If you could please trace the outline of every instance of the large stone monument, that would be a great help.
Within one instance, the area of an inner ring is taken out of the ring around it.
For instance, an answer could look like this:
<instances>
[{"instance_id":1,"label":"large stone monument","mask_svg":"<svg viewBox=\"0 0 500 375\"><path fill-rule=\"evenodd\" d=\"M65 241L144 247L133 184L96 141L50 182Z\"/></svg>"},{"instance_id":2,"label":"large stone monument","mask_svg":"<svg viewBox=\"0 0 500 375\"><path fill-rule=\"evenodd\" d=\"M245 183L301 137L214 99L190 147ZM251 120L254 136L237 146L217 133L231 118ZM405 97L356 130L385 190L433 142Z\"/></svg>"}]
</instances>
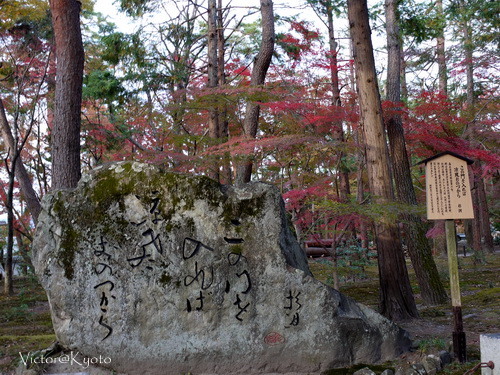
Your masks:
<instances>
[{"instance_id":1,"label":"large stone monument","mask_svg":"<svg viewBox=\"0 0 500 375\"><path fill-rule=\"evenodd\" d=\"M165 172L154 166L129 162L122 162L99 167L83 178L75 190L59 191L45 196L34 245L34 264L41 282L48 293L56 335L62 345L90 357L110 357L107 367L129 374L208 374L317 373L330 368L348 366L357 363L373 363L394 358L411 345L405 332L375 312L317 281L311 275L304 255L289 228L280 194L272 185L253 183L241 188L222 186L205 177L191 177Z\"/></svg>"}]
</instances>

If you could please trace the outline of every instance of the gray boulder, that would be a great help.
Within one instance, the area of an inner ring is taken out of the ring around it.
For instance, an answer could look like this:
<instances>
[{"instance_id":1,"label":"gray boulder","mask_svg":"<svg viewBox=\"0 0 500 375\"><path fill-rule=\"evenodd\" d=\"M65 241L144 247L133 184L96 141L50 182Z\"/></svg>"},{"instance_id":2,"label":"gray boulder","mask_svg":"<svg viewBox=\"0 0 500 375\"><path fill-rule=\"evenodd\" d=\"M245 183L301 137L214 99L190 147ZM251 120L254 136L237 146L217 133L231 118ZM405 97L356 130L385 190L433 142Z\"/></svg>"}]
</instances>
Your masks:
<instances>
[{"instance_id":1,"label":"gray boulder","mask_svg":"<svg viewBox=\"0 0 500 375\"><path fill-rule=\"evenodd\" d=\"M434 375L439 371L442 369L441 362L440 358L434 355L426 355L422 360L422 364L424 367L428 375Z\"/></svg>"},{"instance_id":2,"label":"gray boulder","mask_svg":"<svg viewBox=\"0 0 500 375\"><path fill-rule=\"evenodd\" d=\"M354 372L353 375L376 375L376 373L369 368L368 367L364 367L366 368L363 368Z\"/></svg>"},{"instance_id":3,"label":"gray boulder","mask_svg":"<svg viewBox=\"0 0 500 375\"><path fill-rule=\"evenodd\" d=\"M373 363L393 359L411 346L407 333L374 311L346 297L311 277L306 257L290 231L279 190L267 184L253 183L241 188L222 186L205 177L191 177L165 172L155 166L129 162L121 162L98 167L82 178L76 190L58 191L45 196L33 248L36 272L48 295L57 339L66 349L77 351L90 358L106 357L105 367L128 374L201 374L308 373L360 363Z\"/></svg>"}]
</instances>

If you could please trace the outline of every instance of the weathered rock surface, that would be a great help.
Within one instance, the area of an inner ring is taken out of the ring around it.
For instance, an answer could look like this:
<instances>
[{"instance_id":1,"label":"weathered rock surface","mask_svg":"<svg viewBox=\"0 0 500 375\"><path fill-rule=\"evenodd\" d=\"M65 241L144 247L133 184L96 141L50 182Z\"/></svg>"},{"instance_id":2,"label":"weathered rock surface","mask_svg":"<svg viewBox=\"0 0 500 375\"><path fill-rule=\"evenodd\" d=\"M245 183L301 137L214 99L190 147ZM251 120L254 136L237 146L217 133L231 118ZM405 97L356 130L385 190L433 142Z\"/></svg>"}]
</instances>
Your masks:
<instances>
[{"instance_id":1,"label":"weathered rock surface","mask_svg":"<svg viewBox=\"0 0 500 375\"><path fill-rule=\"evenodd\" d=\"M242 188L224 187L205 177L190 177L162 172L155 166L125 162L99 167L83 178L76 190L59 191L45 197L34 244L34 262L37 273L48 294L57 338L68 350L75 350L88 357L109 358L106 367L129 374L157 374L204 373L219 374L286 373L309 373L359 363L373 363L393 358L408 348L410 343L405 332L372 310L346 297L311 277L306 258L289 229L280 195L276 188L262 183L254 183Z\"/></svg>"},{"instance_id":2,"label":"weathered rock surface","mask_svg":"<svg viewBox=\"0 0 500 375\"><path fill-rule=\"evenodd\" d=\"M354 372L353 375L376 375L376 373L367 367L364 368Z\"/></svg>"}]
</instances>

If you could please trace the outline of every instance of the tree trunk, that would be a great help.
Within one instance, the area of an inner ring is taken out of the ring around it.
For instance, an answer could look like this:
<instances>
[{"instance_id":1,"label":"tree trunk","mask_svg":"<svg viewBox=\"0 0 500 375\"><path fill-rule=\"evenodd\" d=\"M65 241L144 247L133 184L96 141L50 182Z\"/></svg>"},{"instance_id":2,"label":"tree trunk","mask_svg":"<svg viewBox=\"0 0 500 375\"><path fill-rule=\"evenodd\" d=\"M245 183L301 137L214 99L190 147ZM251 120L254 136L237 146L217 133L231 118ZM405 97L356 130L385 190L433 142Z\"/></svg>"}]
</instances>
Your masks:
<instances>
[{"instance_id":1,"label":"tree trunk","mask_svg":"<svg viewBox=\"0 0 500 375\"><path fill-rule=\"evenodd\" d=\"M432 255L432 250L425 235L428 230L418 215L406 213L402 215L406 232L406 243L424 302L431 305L443 303L448 299ZM398 112L401 108L395 108L386 121L386 126L390 148L392 166L398 200L403 203L416 206L418 204L411 175L410 165L407 153L401 116ZM400 68L401 56L399 24L397 5L397 0L386 0L385 5L388 54L387 77L387 100L396 105L400 105Z\"/></svg>"},{"instance_id":2,"label":"tree trunk","mask_svg":"<svg viewBox=\"0 0 500 375\"><path fill-rule=\"evenodd\" d=\"M76 187L81 175L80 158L80 137L81 115L82 87L84 56L80 25L80 14L81 2L74 0L50 0L50 6L55 37L57 66L54 123L52 131L52 188L55 189Z\"/></svg>"},{"instance_id":3,"label":"tree trunk","mask_svg":"<svg viewBox=\"0 0 500 375\"><path fill-rule=\"evenodd\" d=\"M484 182L482 178L478 178L477 183L478 205L480 217L481 233L481 243L484 251L491 253L495 252L494 251L494 244L490 226L488 205L485 188Z\"/></svg>"},{"instance_id":4,"label":"tree trunk","mask_svg":"<svg viewBox=\"0 0 500 375\"><path fill-rule=\"evenodd\" d=\"M224 29L222 0L218 0L217 32L218 54L218 83L219 87L223 87L226 85L225 64L225 42ZM228 111L226 101L219 108L219 136L223 141L227 141L229 136L229 130ZM222 162L221 182L225 184L231 184L232 180L232 177L230 161L230 153L225 151Z\"/></svg>"},{"instance_id":5,"label":"tree trunk","mask_svg":"<svg viewBox=\"0 0 500 375\"><path fill-rule=\"evenodd\" d=\"M49 70L48 68L46 83L47 81L47 93L46 97L47 103L47 124L50 132L52 131L54 123L55 94L56 82L56 69L57 71L56 62L56 52L54 42L53 40L50 47L49 62Z\"/></svg>"},{"instance_id":6,"label":"tree trunk","mask_svg":"<svg viewBox=\"0 0 500 375\"><path fill-rule=\"evenodd\" d=\"M37 224L38 217L41 210L41 205L37 195L33 187L33 185L29 175L22 161L20 156L16 159L15 168L15 173L20 186L21 191L26 201L27 207L31 214L34 223ZM0 98L0 123L2 136L5 144L9 150L10 157L12 158L15 152L17 152L17 146L15 143L11 128L8 122L2 100Z\"/></svg>"},{"instance_id":7,"label":"tree trunk","mask_svg":"<svg viewBox=\"0 0 500 375\"><path fill-rule=\"evenodd\" d=\"M340 108L342 104L340 96L340 90L338 70L338 65L337 50L338 44L335 37L335 32L333 18L333 8L330 2L328 2L325 10L327 14L330 56L330 73L332 89L332 106ZM350 193L349 177L349 173L344 161L344 154L342 149L337 153L338 161L339 197L344 202L348 201ZM334 122L334 128L333 137L338 143L341 148L345 142L345 139L341 120Z\"/></svg>"},{"instance_id":8,"label":"tree trunk","mask_svg":"<svg viewBox=\"0 0 500 375\"><path fill-rule=\"evenodd\" d=\"M208 0L208 33L207 37L208 57L208 67L207 71L208 75L208 82L207 87L210 89L215 89L218 85L218 43L217 20L218 16L217 11L217 0ZM213 146L219 137L219 112L217 107L217 103L215 99L215 95L212 91L209 95L209 117L208 119L209 137L212 141ZM213 160L210 164L208 175L219 182L219 164L216 156L213 156Z\"/></svg>"},{"instance_id":9,"label":"tree trunk","mask_svg":"<svg viewBox=\"0 0 500 375\"><path fill-rule=\"evenodd\" d=\"M474 219L471 220L472 226L472 243L471 243L474 254L474 264L481 264L485 262L485 258L483 250L481 244L481 216L479 207L478 190L478 179L475 174L472 168L469 169L470 179L471 192L473 207Z\"/></svg>"},{"instance_id":10,"label":"tree trunk","mask_svg":"<svg viewBox=\"0 0 500 375\"><path fill-rule=\"evenodd\" d=\"M271 62L274 49L275 34L274 27L274 16L272 0L260 0L262 21L262 39L260 49L254 61L251 77L251 87L260 86L264 84L266 75ZM260 110L260 105L256 103L251 102L247 103L245 117L243 125L245 137L250 138L255 138L257 133ZM240 185L251 181L252 161L248 159L237 164L235 184Z\"/></svg>"},{"instance_id":11,"label":"tree trunk","mask_svg":"<svg viewBox=\"0 0 500 375\"><path fill-rule=\"evenodd\" d=\"M474 93L474 84L473 61L473 47L471 36L471 28L469 20L467 18L467 11L465 2L462 0L460 0L460 7L462 8L464 17L462 24L463 41L464 45L463 45L465 53L466 82L466 102L468 106L472 106L475 100Z\"/></svg>"},{"instance_id":12,"label":"tree trunk","mask_svg":"<svg viewBox=\"0 0 500 375\"><path fill-rule=\"evenodd\" d=\"M407 65L403 55L403 49L401 45L401 52L400 50L401 60L400 74L401 80L401 100L407 102L408 98L408 89L406 77L406 69Z\"/></svg>"},{"instance_id":13,"label":"tree trunk","mask_svg":"<svg viewBox=\"0 0 500 375\"><path fill-rule=\"evenodd\" d=\"M16 231L15 235L17 244L19 249L19 253L23 259L23 263L24 262L26 267L26 271L29 269L34 270L34 267L31 260L29 252L30 250L30 244L26 244L23 242L23 238L20 232Z\"/></svg>"},{"instance_id":14,"label":"tree trunk","mask_svg":"<svg viewBox=\"0 0 500 375\"><path fill-rule=\"evenodd\" d=\"M438 66L439 90L442 94L447 95L447 72L445 50L444 24L445 20L443 9L443 4L442 0L437 0L436 3L439 20L440 24L438 30L437 42L436 51Z\"/></svg>"},{"instance_id":15,"label":"tree trunk","mask_svg":"<svg viewBox=\"0 0 500 375\"><path fill-rule=\"evenodd\" d=\"M376 74L366 0L348 0L348 13L351 37L354 45L354 57L362 126L364 133L366 145L366 160L370 189L375 203L383 205L390 204L393 200L393 195L382 115L382 110ZM418 313L413 296L402 249L397 225L382 217L375 225L376 242L378 253L379 277L380 281L380 309L382 314L393 320L401 320L418 317Z\"/></svg>"},{"instance_id":16,"label":"tree trunk","mask_svg":"<svg viewBox=\"0 0 500 375\"><path fill-rule=\"evenodd\" d=\"M17 148L12 159L12 163L8 172L9 176L9 181L6 206L7 210L7 222L8 232L5 265L4 293L7 295L14 295L13 280L13 252L14 230L13 194L14 190L15 169L14 165L17 164L18 157Z\"/></svg>"}]
</instances>

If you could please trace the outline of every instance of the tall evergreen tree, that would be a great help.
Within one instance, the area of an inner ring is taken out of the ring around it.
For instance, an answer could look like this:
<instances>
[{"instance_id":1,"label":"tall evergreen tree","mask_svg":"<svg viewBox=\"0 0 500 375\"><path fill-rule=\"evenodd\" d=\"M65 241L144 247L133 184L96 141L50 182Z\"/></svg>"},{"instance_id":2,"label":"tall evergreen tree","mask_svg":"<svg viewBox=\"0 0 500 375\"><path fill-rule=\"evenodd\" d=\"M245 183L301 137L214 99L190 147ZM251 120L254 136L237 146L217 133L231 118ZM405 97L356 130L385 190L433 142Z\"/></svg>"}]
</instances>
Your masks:
<instances>
[{"instance_id":1,"label":"tall evergreen tree","mask_svg":"<svg viewBox=\"0 0 500 375\"><path fill-rule=\"evenodd\" d=\"M84 59L84 54L80 24L80 18L81 2L77 0L51 0L50 4L55 38L57 67L54 122L52 133L52 188L55 189L76 187L81 175L80 156L80 137L82 90Z\"/></svg>"},{"instance_id":2,"label":"tall evergreen tree","mask_svg":"<svg viewBox=\"0 0 500 375\"><path fill-rule=\"evenodd\" d=\"M401 91L400 67L401 59L401 51L398 9L397 0L385 0L385 7L387 43L388 54L386 99L396 106L386 120L386 126L390 148L391 164L394 176L397 196L398 200L409 205L418 205L411 175L410 165L407 153L402 120L400 113ZM427 227L418 215L408 213L402 213L406 235L406 244L421 291L422 299L429 304L439 304L446 301L447 296L434 261L429 241L426 237Z\"/></svg>"},{"instance_id":3,"label":"tall evergreen tree","mask_svg":"<svg viewBox=\"0 0 500 375\"><path fill-rule=\"evenodd\" d=\"M354 58L362 127L364 132L366 147L366 160L370 190L375 202L381 204L388 204L394 200L389 165L388 154L383 123L381 102L376 73L366 0L348 0L348 15L350 27L350 32L354 48ZM378 257L380 288L380 310L382 314L393 320L403 320L417 317L418 313L409 280L397 224L382 218L374 224Z\"/></svg>"},{"instance_id":4,"label":"tall evergreen tree","mask_svg":"<svg viewBox=\"0 0 500 375\"><path fill-rule=\"evenodd\" d=\"M250 84L253 86L260 86L264 84L268 69L270 65L274 51L275 36L273 4L272 0L260 0L262 22L262 36L261 45L258 53L254 60L252 71ZM245 117L243 125L245 136L249 138L255 138L257 134L260 111L260 104L248 101L246 108ZM253 163L249 160L245 160L237 164L235 184L239 185L251 181L252 167Z\"/></svg>"}]
</instances>

